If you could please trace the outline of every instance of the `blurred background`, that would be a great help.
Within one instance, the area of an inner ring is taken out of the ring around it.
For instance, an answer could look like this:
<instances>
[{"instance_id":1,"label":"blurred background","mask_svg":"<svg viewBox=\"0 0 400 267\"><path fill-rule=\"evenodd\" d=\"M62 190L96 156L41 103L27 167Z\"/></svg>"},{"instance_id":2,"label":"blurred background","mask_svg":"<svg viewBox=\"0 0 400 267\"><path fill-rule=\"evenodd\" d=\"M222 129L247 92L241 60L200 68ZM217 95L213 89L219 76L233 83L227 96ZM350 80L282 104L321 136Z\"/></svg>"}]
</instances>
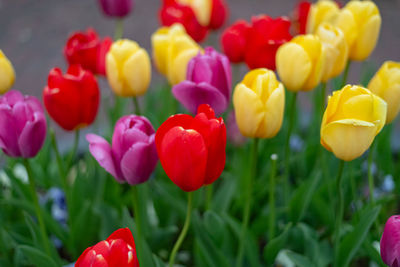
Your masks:
<instances>
[{"instance_id":1,"label":"blurred background","mask_svg":"<svg viewBox=\"0 0 400 267\"><path fill-rule=\"evenodd\" d=\"M0 47L12 62L16 72L17 77L13 88L40 97L43 89L47 82L47 76L50 69L56 66L66 69L66 64L63 54L63 48L69 35L75 31L85 30L89 27L93 27L101 37L114 35L115 20L103 16L95 0L0 0ZM351 69L349 83L359 83L361 72L371 72L371 76L383 62L387 60L400 61L400 0L380 0L376 2L383 18L380 38L376 48L367 63L353 63ZM133 12L124 20L124 37L135 40L151 54L151 47L150 36L159 26L158 16L161 0L136 0ZM251 16L264 13L273 17L285 15L291 15L292 11L297 4L297 0L227 0L230 10L229 22L224 26L227 26L239 18L250 20ZM202 45L213 45L220 51L219 40L220 31L209 34L208 39ZM154 70L153 72L151 90L162 84L166 84L164 78ZM304 117L307 121L307 112L311 112L311 104L308 96L301 94L301 101L304 106L305 113ZM103 98L111 97L111 93L105 80L101 79L100 84ZM238 81L247 70L245 66L241 66L239 70L241 77L235 77L233 81ZM67 140L72 139L72 135L65 136ZM347 1L341 1L344 5Z\"/></svg>"}]
</instances>

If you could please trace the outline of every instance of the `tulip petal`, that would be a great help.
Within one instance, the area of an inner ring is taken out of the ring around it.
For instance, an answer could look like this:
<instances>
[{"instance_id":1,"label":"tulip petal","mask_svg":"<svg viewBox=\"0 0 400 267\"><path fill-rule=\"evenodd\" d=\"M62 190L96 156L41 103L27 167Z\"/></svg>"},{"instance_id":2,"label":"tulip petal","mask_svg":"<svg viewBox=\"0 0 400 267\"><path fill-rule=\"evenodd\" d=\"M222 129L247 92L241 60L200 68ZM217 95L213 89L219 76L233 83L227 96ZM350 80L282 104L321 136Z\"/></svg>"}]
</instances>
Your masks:
<instances>
[{"instance_id":1,"label":"tulip petal","mask_svg":"<svg viewBox=\"0 0 400 267\"><path fill-rule=\"evenodd\" d=\"M130 229L126 227L127 228L121 228L113 232L106 240L109 241L115 239L120 239L124 240L124 241L135 249L135 242L133 236L133 235Z\"/></svg>"},{"instance_id":2,"label":"tulip petal","mask_svg":"<svg viewBox=\"0 0 400 267\"><path fill-rule=\"evenodd\" d=\"M350 161L360 156L369 148L373 141L376 134L377 126L372 123L364 121L351 119L345 119L341 120L335 121L324 126L321 130L321 144L330 151L334 153L337 158L347 161Z\"/></svg>"},{"instance_id":3,"label":"tulip petal","mask_svg":"<svg viewBox=\"0 0 400 267\"><path fill-rule=\"evenodd\" d=\"M188 81L183 81L173 87L172 92L175 98L187 109L194 115L201 104L207 104L211 106L214 110L216 114L221 114L227 107L228 103L225 97L218 89L207 83L201 82L203 83L198 84Z\"/></svg>"},{"instance_id":4,"label":"tulip petal","mask_svg":"<svg viewBox=\"0 0 400 267\"><path fill-rule=\"evenodd\" d=\"M150 83L151 77L151 66L150 59L147 53L144 49L140 48L137 52L132 55L125 63L122 70L123 74L124 80L126 84L122 89L121 96L139 96L144 94L147 90Z\"/></svg>"},{"instance_id":5,"label":"tulip petal","mask_svg":"<svg viewBox=\"0 0 400 267\"><path fill-rule=\"evenodd\" d=\"M399 252L400 252L400 215L394 215L389 218L385 225L384 231L380 243L380 249L381 257L385 264L392 267L399 266L400 256Z\"/></svg>"},{"instance_id":6,"label":"tulip petal","mask_svg":"<svg viewBox=\"0 0 400 267\"><path fill-rule=\"evenodd\" d=\"M112 54L109 51L106 56L106 69L107 79L110 86L114 93L118 95L122 95L123 93L123 87L124 85L120 76L119 69L117 65L117 62Z\"/></svg>"},{"instance_id":7,"label":"tulip petal","mask_svg":"<svg viewBox=\"0 0 400 267\"><path fill-rule=\"evenodd\" d=\"M182 51L174 58L170 59L170 64L168 68L168 78L169 82L173 85L177 84L185 80L186 76L186 71L188 63L199 51L199 49L197 48L190 48L192 49L187 49Z\"/></svg>"},{"instance_id":8,"label":"tulip petal","mask_svg":"<svg viewBox=\"0 0 400 267\"><path fill-rule=\"evenodd\" d=\"M255 138L253 137L257 137L257 130L260 126L260 124L263 119L265 115L264 105L257 94L243 84L238 84L234 91L233 98L233 102L235 109L235 113L236 119L240 132L245 136Z\"/></svg>"},{"instance_id":9,"label":"tulip petal","mask_svg":"<svg viewBox=\"0 0 400 267\"><path fill-rule=\"evenodd\" d=\"M27 158L33 157L37 154L44 143L46 135L46 118L42 112L35 112L33 115L33 121L27 121L19 137L18 143L22 157Z\"/></svg>"},{"instance_id":10,"label":"tulip petal","mask_svg":"<svg viewBox=\"0 0 400 267\"><path fill-rule=\"evenodd\" d=\"M9 107L4 105L0 105L0 129L6 129L6 131L0 131L0 146L8 156L19 157L20 153L18 143L18 136L15 118L12 116L12 112Z\"/></svg>"},{"instance_id":11,"label":"tulip petal","mask_svg":"<svg viewBox=\"0 0 400 267\"><path fill-rule=\"evenodd\" d=\"M116 179L120 182L125 182L119 172L116 167L112 154L111 146L109 144L105 139L97 135L93 134L86 134L86 138L89 143L89 150L93 156L104 169L108 172Z\"/></svg>"},{"instance_id":12,"label":"tulip petal","mask_svg":"<svg viewBox=\"0 0 400 267\"><path fill-rule=\"evenodd\" d=\"M169 117L157 130L155 138L155 141L158 152L160 152L162 142L166 133L171 129L178 126L178 127L182 127L185 129L189 129L191 126L193 122L194 118L189 115L185 114L177 114Z\"/></svg>"}]
</instances>

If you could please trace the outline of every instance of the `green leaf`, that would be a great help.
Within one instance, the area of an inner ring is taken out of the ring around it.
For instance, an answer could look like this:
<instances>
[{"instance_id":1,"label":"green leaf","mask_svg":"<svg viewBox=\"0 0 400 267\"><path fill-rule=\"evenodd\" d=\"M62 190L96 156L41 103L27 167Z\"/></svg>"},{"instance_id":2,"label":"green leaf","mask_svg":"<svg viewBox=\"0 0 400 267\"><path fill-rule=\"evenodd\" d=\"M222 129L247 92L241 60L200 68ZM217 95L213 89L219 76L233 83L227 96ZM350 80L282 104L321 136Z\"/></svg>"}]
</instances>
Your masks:
<instances>
[{"instance_id":1,"label":"green leaf","mask_svg":"<svg viewBox=\"0 0 400 267\"><path fill-rule=\"evenodd\" d=\"M286 244L288 237L289 231L292 225L292 223L288 223L285 227L282 233L278 236L271 240L264 248L263 256L268 265L272 265L275 261L275 259L281 249L283 249Z\"/></svg>"},{"instance_id":2,"label":"green leaf","mask_svg":"<svg viewBox=\"0 0 400 267\"><path fill-rule=\"evenodd\" d=\"M299 254L292 251L287 251L286 253L289 258L295 263L295 266L300 267L313 267L315 266L309 259L304 256Z\"/></svg>"},{"instance_id":3,"label":"green leaf","mask_svg":"<svg viewBox=\"0 0 400 267\"><path fill-rule=\"evenodd\" d=\"M339 251L338 262L336 262L336 266L344 266L342 267L348 266L350 262L353 258L363 242L367 236L369 230L371 226L377 217L381 209L380 205L375 207L367 207L360 217L360 221L358 223L354 228L354 230L345 236L341 242L339 246Z\"/></svg>"},{"instance_id":4,"label":"green leaf","mask_svg":"<svg viewBox=\"0 0 400 267\"><path fill-rule=\"evenodd\" d=\"M21 245L17 247L17 251L23 255L27 258L28 258L30 264L33 264L34 266L47 267L56 267L58 266L54 260L40 250L36 248L24 245ZM17 258L21 259L21 256Z\"/></svg>"},{"instance_id":5,"label":"green leaf","mask_svg":"<svg viewBox=\"0 0 400 267\"><path fill-rule=\"evenodd\" d=\"M153 255L153 260L155 264L155 267L165 267L166 265L167 264L163 262L159 257L154 254Z\"/></svg>"}]
</instances>

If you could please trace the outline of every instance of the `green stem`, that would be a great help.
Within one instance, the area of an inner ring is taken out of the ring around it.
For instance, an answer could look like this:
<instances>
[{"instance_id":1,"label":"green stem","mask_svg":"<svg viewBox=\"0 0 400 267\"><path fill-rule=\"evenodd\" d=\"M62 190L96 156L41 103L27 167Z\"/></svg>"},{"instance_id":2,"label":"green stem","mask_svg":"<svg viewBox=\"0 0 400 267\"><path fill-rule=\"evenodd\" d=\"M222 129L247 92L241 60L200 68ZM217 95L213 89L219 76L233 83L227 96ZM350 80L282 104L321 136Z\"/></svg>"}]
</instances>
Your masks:
<instances>
[{"instance_id":1,"label":"green stem","mask_svg":"<svg viewBox=\"0 0 400 267\"><path fill-rule=\"evenodd\" d=\"M28 159L24 159L24 163L28 176L31 194L32 194L33 202L36 214L38 221L43 244L46 252L49 257L51 254L49 240L47 234L44 222L39 204L38 198L37 196L35 182L33 176L31 167L30 163Z\"/></svg>"},{"instance_id":2,"label":"green stem","mask_svg":"<svg viewBox=\"0 0 400 267\"><path fill-rule=\"evenodd\" d=\"M341 87L340 89L344 87L346 85L348 77L350 67L351 63L351 60L348 60L348 61L345 68L343 75L343 77Z\"/></svg>"},{"instance_id":3,"label":"green stem","mask_svg":"<svg viewBox=\"0 0 400 267\"><path fill-rule=\"evenodd\" d=\"M133 100L135 110L135 114L140 116L141 114L139 103L137 99L137 97L134 97L132 98Z\"/></svg>"},{"instance_id":4,"label":"green stem","mask_svg":"<svg viewBox=\"0 0 400 267\"><path fill-rule=\"evenodd\" d=\"M320 109L321 114L320 119L322 120L323 115L324 113L326 102L326 90L327 84L326 82L322 82L321 85L321 111Z\"/></svg>"},{"instance_id":5,"label":"green stem","mask_svg":"<svg viewBox=\"0 0 400 267\"><path fill-rule=\"evenodd\" d=\"M373 159L373 155L375 146L375 142L373 142L370 147L368 157L368 175L369 191L370 201L373 205L374 203L374 179L372 171Z\"/></svg>"},{"instance_id":6,"label":"green stem","mask_svg":"<svg viewBox=\"0 0 400 267\"><path fill-rule=\"evenodd\" d=\"M251 162L250 163L250 169L249 176L247 180L246 193L245 206L243 210L243 219L240 239L238 257L237 255L236 266L238 267L242 266L245 239L250 218L251 211L252 193L253 181L256 175L257 164L258 144L259 139L254 139L254 140L250 157Z\"/></svg>"},{"instance_id":7,"label":"green stem","mask_svg":"<svg viewBox=\"0 0 400 267\"><path fill-rule=\"evenodd\" d=\"M288 131L285 142L285 158L284 162L285 166L284 175L284 198L286 203L288 202L289 196L289 184L290 162L290 139L293 129L294 125L295 109L297 96L297 92L295 92L292 97L291 102L289 106L289 113L290 111L289 118L289 122Z\"/></svg>"},{"instance_id":8,"label":"green stem","mask_svg":"<svg viewBox=\"0 0 400 267\"><path fill-rule=\"evenodd\" d=\"M213 184L209 184L211 185L206 186L206 207L205 205L206 210L209 210L211 207L212 198L213 194Z\"/></svg>"},{"instance_id":9,"label":"green stem","mask_svg":"<svg viewBox=\"0 0 400 267\"><path fill-rule=\"evenodd\" d=\"M275 205L275 187L276 181L275 183L276 175L277 156L278 155L275 154L271 155L271 170L270 174L269 195L269 204L270 208L269 223L269 240L273 239L275 235L275 222L276 218Z\"/></svg>"},{"instance_id":10,"label":"green stem","mask_svg":"<svg viewBox=\"0 0 400 267\"><path fill-rule=\"evenodd\" d=\"M123 24L123 19L117 19L116 22L115 28L114 41L116 41L122 38L123 36L124 29Z\"/></svg>"},{"instance_id":11,"label":"green stem","mask_svg":"<svg viewBox=\"0 0 400 267\"><path fill-rule=\"evenodd\" d=\"M58 147L56 139L54 130L52 129L50 129L50 133L51 141L52 146L55 153L56 160L59 173L64 190L66 193L67 187L67 181L63 165L62 160Z\"/></svg>"},{"instance_id":12,"label":"green stem","mask_svg":"<svg viewBox=\"0 0 400 267\"><path fill-rule=\"evenodd\" d=\"M74 142L73 147L68 158L67 163L67 173L68 173L73 164L74 159L76 155L79 143L80 131L81 130L75 130Z\"/></svg>"},{"instance_id":13,"label":"green stem","mask_svg":"<svg viewBox=\"0 0 400 267\"><path fill-rule=\"evenodd\" d=\"M341 189L342 176L345 162L342 159L339 164L339 168L338 173L336 180L336 184L338 201L336 209L336 221L334 235L334 239L335 265L337 265L339 253L340 235L340 230L343 218L344 212L344 202L342 188Z\"/></svg>"},{"instance_id":14,"label":"green stem","mask_svg":"<svg viewBox=\"0 0 400 267\"><path fill-rule=\"evenodd\" d=\"M193 192L188 192L188 201L186 218L184 224L183 228L176 242L173 247L169 260L169 267L172 267L174 264L176 255L181 245L184 240L189 228L191 219L192 208L193 196Z\"/></svg>"},{"instance_id":15,"label":"green stem","mask_svg":"<svg viewBox=\"0 0 400 267\"><path fill-rule=\"evenodd\" d=\"M137 253L139 261L139 264L143 264L142 255L143 248L142 237L142 227L140 215L139 204L139 200L137 186L131 186L132 188L132 193L133 207L135 223L136 229L135 228L136 235L135 239L138 249L138 253Z\"/></svg>"}]
</instances>

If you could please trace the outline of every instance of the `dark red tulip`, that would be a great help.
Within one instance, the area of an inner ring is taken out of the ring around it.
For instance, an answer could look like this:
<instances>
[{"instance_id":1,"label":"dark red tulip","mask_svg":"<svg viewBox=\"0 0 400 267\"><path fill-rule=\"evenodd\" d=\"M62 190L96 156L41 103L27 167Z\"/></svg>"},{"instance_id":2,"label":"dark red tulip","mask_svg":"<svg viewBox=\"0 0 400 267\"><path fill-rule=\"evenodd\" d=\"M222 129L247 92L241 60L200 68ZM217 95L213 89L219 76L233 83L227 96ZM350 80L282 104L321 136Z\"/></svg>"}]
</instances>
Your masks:
<instances>
[{"instance_id":1,"label":"dark red tulip","mask_svg":"<svg viewBox=\"0 0 400 267\"><path fill-rule=\"evenodd\" d=\"M236 63L243 62L246 49L248 34L251 27L246 21L242 20L238 20L232 25L223 31L221 39L222 50L232 63Z\"/></svg>"},{"instance_id":2,"label":"dark red tulip","mask_svg":"<svg viewBox=\"0 0 400 267\"><path fill-rule=\"evenodd\" d=\"M181 4L176 0L163 0L163 4L160 11L160 20L162 25L166 26L170 26L175 23L179 23L183 25L187 33L197 42L201 42L207 35L208 31L207 27L202 26L198 21L195 15L193 10L190 6Z\"/></svg>"},{"instance_id":3,"label":"dark red tulip","mask_svg":"<svg viewBox=\"0 0 400 267\"><path fill-rule=\"evenodd\" d=\"M91 124L94 120L97 114L100 98L100 94L97 82L93 74L89 71L85 70L79 65L71 65L66 74L63 75L61 69L57 68L53 68L50 72L48 78L48 85L44 88L43 95L44 104L51 118L59 124L64 130L75 130Z\"/></svg>"},{"instance_id":4,"label":"dark red tulip","mask_svg":"<svg viewBox=\"0 0 400 267\"><path fill-rule=\"evenodd\" d=\"M213 109L208 105L204 104L199 106L197 114L194 118L190 115L182 114L174 115L167 119L159 128L156 133L155 140L158 154L162 165L169 178L178 186L183 190L189 192L199 189L201 186L213 183L221 174L224 168L226 155L225 151L226 143L226 128L222 118L216 118Z\"/></svg>"},{"instance_id":5,"label":"dark red tulip","mask_svg":"<svg viewBox=\"0 0 400 267\"><path fill-rule=\"evenodd\" d=\"M136 249L134 239L131 232L128 228L121 228L112 233L106 240L100 242L93 246L86 249L80 256L75 264L75 267L123 267L121 266L130 267L139 267L139 264L136 253Z\"/></svg>"},{"instance_id":6,"label":"dark red tulip","mask_svg":"<svg viewBox=\"0 0 400 267\"><path fill-rule=\"evenodd\" d=\"M250 69L261 68L267 68L272 70L276 70L275 61L275 56L278 49L281 45L291 40L292 37L290 33L290 20L285 17L280 17L273 19L266 15L262 15L252 18L252 27L248 34L247 47L245 55L245 61Z\"/></svg>"},{"instance_id":7,"label":"dark red tulip","mask_svg":"<svg viewBox=\"0 0 400 267\"><path fill-rule=\"evenodd\" d=\"M90 70L94 74L98 74L105 75L105 56L109 49L112 44L112 39L108 37L102 40L100 40L97 34L93 29L89 28L86 32L76 32L70 36L64 48L64 52L66 59L69 64L79 64L85 69Z\"/></svg>"}]
</instances>

